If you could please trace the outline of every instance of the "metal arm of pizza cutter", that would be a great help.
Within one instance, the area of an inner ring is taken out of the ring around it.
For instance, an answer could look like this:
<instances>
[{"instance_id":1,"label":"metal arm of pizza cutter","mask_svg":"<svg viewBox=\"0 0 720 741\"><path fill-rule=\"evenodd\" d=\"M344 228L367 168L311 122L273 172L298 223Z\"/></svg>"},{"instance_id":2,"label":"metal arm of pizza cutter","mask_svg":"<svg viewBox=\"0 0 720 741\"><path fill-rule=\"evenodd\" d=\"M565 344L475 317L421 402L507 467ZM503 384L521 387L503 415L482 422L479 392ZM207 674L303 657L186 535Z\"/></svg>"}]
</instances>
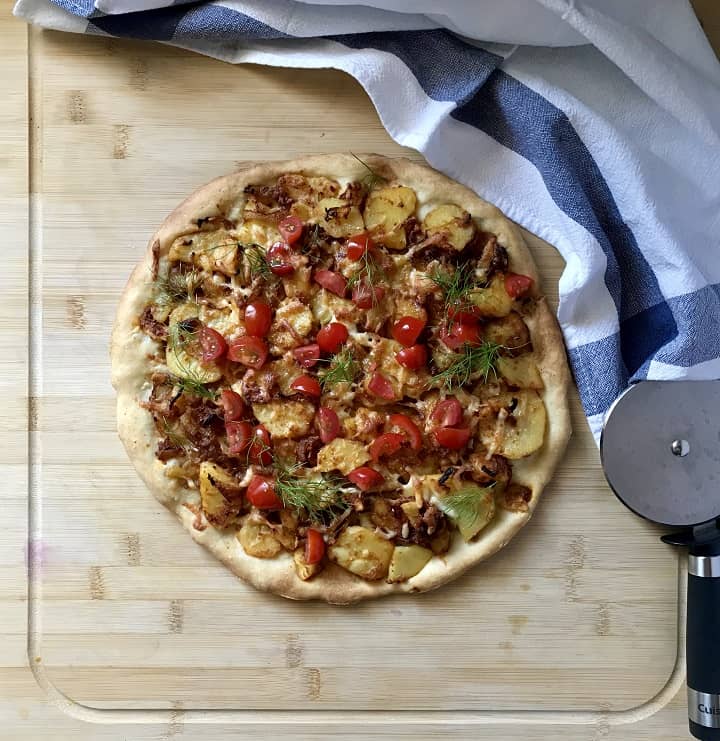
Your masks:
<instances>
[{"instance_id":1,"label":"metal arm of pizza cutter","mask_svg":"<svg viewBox=\"0 0 720 741\"><path fill-rule=\"evenodd\" d=\"M693 605L693 609L688 611L687 638L687 684L690 730L696 738L711 741L720 740L720 636L715 632L720 624L720 518L694 527L663 536L664 543L688 548L688 603ZM703 691L696 690L695 687L702 687Z\"/></svg>"}]
</instances>

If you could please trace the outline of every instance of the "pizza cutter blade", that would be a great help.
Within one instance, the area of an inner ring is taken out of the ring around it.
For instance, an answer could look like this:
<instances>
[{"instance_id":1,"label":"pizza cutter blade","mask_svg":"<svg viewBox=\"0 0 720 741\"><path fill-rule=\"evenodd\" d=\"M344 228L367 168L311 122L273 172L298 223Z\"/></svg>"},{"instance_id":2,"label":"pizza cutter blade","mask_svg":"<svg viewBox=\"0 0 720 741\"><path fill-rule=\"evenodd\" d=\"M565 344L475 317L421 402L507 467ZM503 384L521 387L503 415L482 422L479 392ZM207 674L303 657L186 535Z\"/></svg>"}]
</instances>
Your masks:
<instances>
[{"instance_id":1,"label":"pizza cutter blade","mask_svg":"<svg viewBox=\"0 0 720 741\"><path fill-rule=\"evenodd\" d=\"M690 731L697 739L720 741L720 381L647 381L633 385L617 399L606 415L601 438L601 457L605 476L616 495L632 512L660 524L684 529L661 538L667 543L689 547L687 623L687 678Z\"/></svg>"}]
</instances>

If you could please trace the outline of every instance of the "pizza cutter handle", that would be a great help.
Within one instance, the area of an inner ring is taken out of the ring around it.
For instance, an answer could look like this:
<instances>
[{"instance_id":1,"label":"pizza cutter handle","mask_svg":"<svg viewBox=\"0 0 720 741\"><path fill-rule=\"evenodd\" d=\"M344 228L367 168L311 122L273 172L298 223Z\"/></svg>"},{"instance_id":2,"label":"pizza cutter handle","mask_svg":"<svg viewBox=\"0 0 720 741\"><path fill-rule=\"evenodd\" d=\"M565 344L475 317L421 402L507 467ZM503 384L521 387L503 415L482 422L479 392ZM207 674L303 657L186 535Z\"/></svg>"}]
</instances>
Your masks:
<instances>
[{"instance_id":1,"label":"pizza cutter handle","mask_svg":"<svg viewBox=\"0 0 720 741\"><path fill-rule=\"evenodd\" d=\"M691 735L704 741L720 741L720 541L710 544L694 544L690 546L688 572L687 621L686 644L687 666L688 706Z\"/></svg>"}]
</instances>

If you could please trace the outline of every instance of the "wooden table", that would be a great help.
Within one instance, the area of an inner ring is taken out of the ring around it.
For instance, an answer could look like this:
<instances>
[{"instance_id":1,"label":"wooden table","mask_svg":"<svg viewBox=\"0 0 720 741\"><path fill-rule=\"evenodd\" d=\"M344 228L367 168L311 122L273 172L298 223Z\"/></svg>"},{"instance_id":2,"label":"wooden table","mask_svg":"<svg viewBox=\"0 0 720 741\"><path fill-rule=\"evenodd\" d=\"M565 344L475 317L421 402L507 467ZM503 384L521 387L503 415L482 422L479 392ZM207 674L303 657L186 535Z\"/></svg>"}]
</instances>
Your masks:
<instances>
[{"instance_id":1,"label":"wooden table","mask_svg":"<svg viewBox=\"0 0 720 741\"><path fill-rule=\"evenodd\" d=\"M352 638L354 613L334 613L340 645L325 645L310 621L332 625L325 607L296 605L252 593L199 551L140 487L119 449L112 427L112 396L107 379L106 336L121 285L155 223L194 186L249 159L275 159L303 152L347 150L410 154L389 140L360 86L340 72L238 68L163 46L31 31L5 13L0 16L5 97L0 112L0 213L8 258L3 272L2 429L6 527L0 569L0 721L10 739L139 739L261 737L484 737L506 741L525 739L674 741L687 735L682 670L683 576L679 557L656 542L656 531L624 512L605 486L577 398L573 397L574 441L552 488L530 528L506 552L433 598L377 603L361 612L390 639L399 626L417 636L416 663L432 676L445 651L440 626L423 633L423 621L441 601L462 611L463 590L485 589L487 598L469 630L476 633L477 666L463 665L435 686L405 689L406 673L380 666L351 666L367 645ZM45 540L29 549L34 566L28 659L27 520L29 454L36 465L29 476L32 508L46 519L30 524ZM551 300L563 264L550 246L530 236ZM278 634L263 642L260 620ZM275 112L275 127L265 126L267 110ZM80 378L87 394L73 392Z\"/></svg>"}]
</instances>

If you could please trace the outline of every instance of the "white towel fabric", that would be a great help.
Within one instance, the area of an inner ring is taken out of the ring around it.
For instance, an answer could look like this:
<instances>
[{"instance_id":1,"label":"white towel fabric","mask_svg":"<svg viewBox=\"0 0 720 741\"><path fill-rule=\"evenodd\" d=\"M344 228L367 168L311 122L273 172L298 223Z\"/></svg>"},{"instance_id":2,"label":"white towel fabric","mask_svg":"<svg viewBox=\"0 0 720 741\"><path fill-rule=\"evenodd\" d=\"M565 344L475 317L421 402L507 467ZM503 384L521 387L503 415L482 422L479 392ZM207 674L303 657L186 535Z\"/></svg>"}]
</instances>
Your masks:
<instances>
[{"instance_id":1,"label":"white towel fabric","mask_svg":"<svg viewBox=\"0 0 720 741\"><path fill-rule=\"evenodd\" d=\"M19 0L14 12L32 22L54 29L161 40L234 63L251 62L279 66L342 69L356 77L369 93L388 132L400 143L420 150L431 164L474 189L525 227L557 246L568 264L561 279L559 315L582 400L593 432L598 435L604 412L627 384L640 379L720 378L720 67L687 1L670 0L516 0L444 0L440 14L436 0L303 0L229 0L191 4L166 0Z\"/></svg>"}]
</instances>

